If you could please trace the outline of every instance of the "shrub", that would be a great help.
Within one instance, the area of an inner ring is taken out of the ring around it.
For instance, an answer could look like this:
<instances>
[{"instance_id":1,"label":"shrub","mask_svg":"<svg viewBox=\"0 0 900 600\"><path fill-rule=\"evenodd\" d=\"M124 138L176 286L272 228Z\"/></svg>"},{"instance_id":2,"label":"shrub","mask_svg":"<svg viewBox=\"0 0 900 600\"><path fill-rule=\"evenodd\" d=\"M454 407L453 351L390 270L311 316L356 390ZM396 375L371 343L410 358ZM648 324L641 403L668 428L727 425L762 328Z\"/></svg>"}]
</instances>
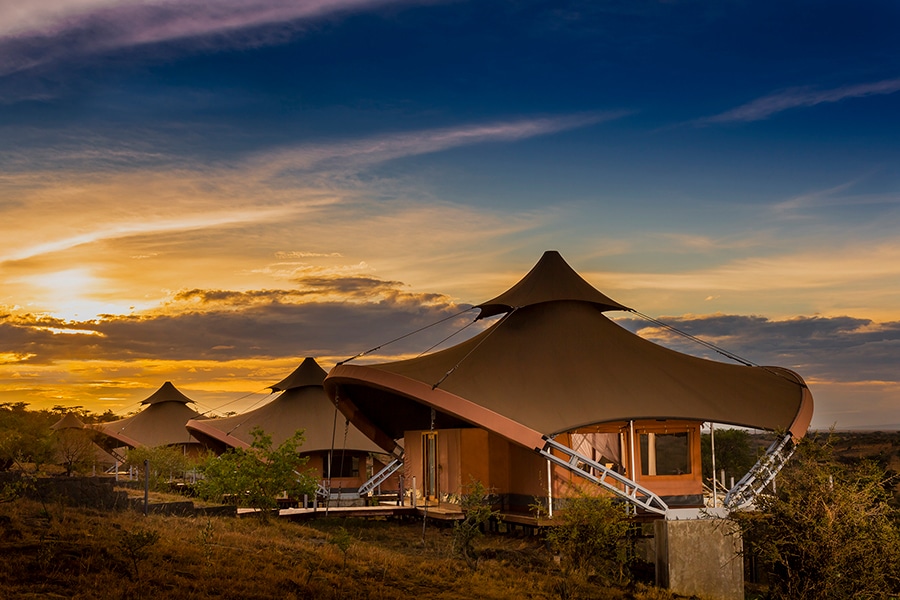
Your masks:
<instances>
[{"instance_id":1,"label":"shrub","mask_svg":"<svg viewBox=\"0 0 900 600\"><path fill-rule=\"evenodd\" d=\"M474 540L483 534L482 528L496 514L492 509L492 496L482 483L472 478L466 490L460 498L460 505L465 517L460 521L455 521L452 535L454 551L463 556L470 568L475 569L477 562L477 554L473 544Z\"/></svg>"},{"instance_id":2,"label":"shrub","mask_svg":"<svg viewBox=\"0 0 900 600\"><path fill-rule=\"evenodd\" d=\"M269 510L277 507L277 498L286 492L289 497L298 498L305 494L314 495L318 479L308 473L300 471L308 461L308 457L300 457L298 450L303 441L303 431L298 431L274 449L271 436L256 426L251 432L254 439L250 449L234 448L217 457L211 457L202 467L203 478L196 485L197 493L208 500L221 501L227 497L234 499L239 505L259 509L261 518L266 518Z\"/></svg>"},{"instance_id":3,"label":"shrub","mask_svg":"<svg viewBox=\"0 0 900 600\"><path fill-rule=\"evenodd\" d=\"M595 576L617 583L624 583L631 579L628 567L630 559L630 544L628 536L630 520L622 504L608 496L595 496L582 492L566 501L565 505L554 517L554 526L546 533L546 539L551 550L559 554L563 567L567 572L574 571L588 577Z\"/></svg>"},{"instance_id":4,"label":"shrub","mask_svg":"<svg viewBox=\"0 0 900 600\"><path fill-rule=\"evenodd\" d=\"M830 440L803 439L794 458L778 477L777 494L758 497L756 511L736 512L731 515L742 527L746 548L753 554L768 580L770 597L774 599L811 600L836 600L846 598L890 598L900 593L900 533L897 526L897 511L890 507L884 485L885 472L871 462L863 461L853 465L842 465L834 457Z\"/></svg>"},{"instance_id":5,"label":"shrub","mask_svg":"<svg viewBox=\"0 0 900 600\"><path fill-rule=\"evenodd\" d=\"M140 578L139 563L150 556L150 547L156 544L160 538L159 532L151 530L145 530L141 529L133 532L125 531L121 532L121 536L119 542L119 548L131 562L133 567L133 575L136 580Z\"/></svg>"},{"instance_id":6,"label":"shrub","mask_svg":"<svg viewBox=\"0 0 900 600\"><path fill-rule=\"evenodd\" d=\"M347 563L347 556L353 540L351 536L345 527L340 526L333 533L329 542L338 548L341 552L343 556L343 565L346 569Z\"/></svg>"},{"instance_id":7,"label":"shrub","mask_svg":"<svg viewBox=\"0 0 900 600\"><path fill-rule=\"evenodd\" d=\"M190 460L181 448L170 446L161 446L151 448L141 447L128 450L126 457L126 465L135 467L140 474L140 478L143 482L145 476L144 469L144 461L148 460L150 475L150 488L156 490L162 490L166 488L169 482L176 478L181 478L186 470L190 467Z\"/></svg>"},{"instance_id":8,"label":"shrub","mask_svg":"<svg viewBox=\"0 0 900 600\"><path fill-rule=\"evenodd\" d=\"M0 403L0 470L8 470L16 466L22 471L26 463L34 466L34 470L38 471L41 465L51 462L54 457L54 448L50 427L54 421L54 417L46 411L28 411L26 403L17 402L13 403Z\"/></svg>"}]
</instances>

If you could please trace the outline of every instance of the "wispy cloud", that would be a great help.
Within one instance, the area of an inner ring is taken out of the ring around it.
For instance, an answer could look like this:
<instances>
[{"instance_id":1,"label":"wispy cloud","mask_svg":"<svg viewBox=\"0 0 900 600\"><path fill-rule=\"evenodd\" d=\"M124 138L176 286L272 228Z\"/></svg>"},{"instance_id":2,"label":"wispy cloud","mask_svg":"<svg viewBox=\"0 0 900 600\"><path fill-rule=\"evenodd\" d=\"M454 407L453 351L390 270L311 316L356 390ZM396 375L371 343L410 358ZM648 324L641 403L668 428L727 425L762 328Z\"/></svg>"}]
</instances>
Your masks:
<instances>
[{"instance_id":1,"label":"wispy cloud","mask_svg":"<svg viewBox=\"0 0 900 600\"><path fill-rule=\"evenodd\" d=\"M515 120L482 124L467 124L451 127L387 134L343 142L311 146L301 146L263 155L257 158L259 168L274 173L282 171L304 171L316 168L354 169L395 159L432 153L459 147L484 143L516 141L594 125L624 117L630 113L626 111L607 111L548 117L532 117Z\"/></svg>"},{"instance_id":2,"label":"wispy cloud","mask_svg":"<svg viewBox=\"0 0 900 600\"><path fill-rule=\"evenodd\" d=\"M860 177L828 188L815 190L794 196L772 205L771 209L778 217L793 216L804 216L809 215L813 209L820 209L832 207L842 208L872 206L888 206L900 204L900 194L891 192L875 194L871 193L849 193L857 186L864 181L866 177Z\"/></svg>"},{"instance_id":3,"label":"wispy cloud","mask_svg":"<svg viewBox=\"0 0 900 600\"><path fill-rule=\"evenodd\" d=\"M826 90L818 90L806 87L792 88L765 96L719 114L693 121L699 125L757 121L766 119L773 115L790 109L815 106L820 104L840 102L847 99L890 94L900 91L900 78L868 83L848 85Z\"/></svg>"},{"instance_id":4,"label":"wispy cloud","mask_svg":"<svg viewBox=\"0 0 900 600\"><path fill-rule=\"evenodd\" d=\"M3 51L0 61L0 74L6 74L62 58L163 41L217 36L216 45L258 45L282 41L309 20L335 14L368 10L381 6L411 0L263 0L249 3L243 0L185 0L177 2L166 0L69 0L32 0L28 2L0 2L0 47ZM270 24L279 24L277 31L246 31Z\"/></svg>"},{"instance_id":5,"label":"wispy cloud","mask_svg":"<svg viewBox=\"0 0 900 600\"><path fill-rule=\"evenodd\" d=\"M121 222L111 226L107 222L105 226L74 236L60 238L23 247L9 249L7 253L0 254L0 263L25 259L44 254L62 251L80 245L104 240L150 233L159 234L169 232L222 226L222 225L273 220L286 216L297 210L290 207L258 208L239 210L224 210L214 214L183 215L173 219L155 219L143 221Z\"/></svg>"},{"instance_id":6,"label":"wispy cloud","mask_svg":"<svg viewBox=\"0 0 900 600\"><path fill-rule=\"evenodd\" d=\"M0 189L7 194L7 202L0 206L5 247L0 252L0 263L24 260L102 241L143 235L173 233L293 219L330 205L352 201L357 193L356 176L364 169L387 161L481 143L516 141L587 126L616 118L623 113L590 113L404 132L336 143L301 146L261 154L227 167L166 168L132 169L90 177L71 171L45 173L37 172L0 175ZM297 255L282 254L280 258L338 257L341 253L308 251ZM302 180L286 187L271 180L302 173ZM456 215L453 208L439 203L428 208L429 220L436 210ZM404 208L404 221L420 213L411 206ZM373 221L387 213L382 205L378 214L370 215ZM105 160L101 150L96 150L98 160ZM371 192L373 183L367 180L366 189ZM55 214L57 219L45 219L46 214ZM122 204L122 197L130 198L126 206Z\"/></svg>"},{"instance_id":7,"label":"wispy cloud","mask_svg":"<svg viewBox=\"0 0 900 600\"><path fill-rule=\"evenodd\" d=\"M742 291L765 290L769 291L826 289L838 285L848 286L852 283L881 278L897 278L900 274L900 245L890 240L874 240L867 246L831 247L833 254L828 262L823 262L821 255L822 249L816 248L793 254L741 258L692 273L640 274L618 274L622 279L628 281L631 288L653 288L671 290L719 290Z\"/></svg>"}]
</instances>

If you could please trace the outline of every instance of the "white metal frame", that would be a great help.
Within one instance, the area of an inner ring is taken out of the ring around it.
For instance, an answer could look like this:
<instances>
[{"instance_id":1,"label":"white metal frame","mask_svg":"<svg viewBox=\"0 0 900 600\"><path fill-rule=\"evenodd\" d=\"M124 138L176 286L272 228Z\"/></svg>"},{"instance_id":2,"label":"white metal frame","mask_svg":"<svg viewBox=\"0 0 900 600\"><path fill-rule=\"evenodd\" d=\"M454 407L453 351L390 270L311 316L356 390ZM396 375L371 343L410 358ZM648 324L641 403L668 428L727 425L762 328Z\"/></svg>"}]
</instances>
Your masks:
<instances>
[{"instance_id":1,"label":"white metal frame","mask_svg":"<svg viewBox=\"0 0 900 600\"><path fill-rule=\"evenodd\" d=\"M665 515L670 507L658 496L648 489L641 486L631 479L620 474L595 461L544 435L545 446L538 452L552 462L567 469L573 473L598 485L644 510L656 514ZM551 450L555 450L567 456L567 461L555 455ZM588 467L587 471L582 467Z\"/></svg>"},{"instance_id":2,"label":"white metal frame","mask_svg":"<svg viewBox=\"0 0 900 600\"><path fill-rule=\"evenodd\" d=\"M748 472L733 488L729 490L724 500L724 506L733 510L747 507L752 505L758 495L773 481L777 474L791 457L795 449L792 434L787 433L775 440L769 447L766 452Z\"/></svg>"}]
</instances>

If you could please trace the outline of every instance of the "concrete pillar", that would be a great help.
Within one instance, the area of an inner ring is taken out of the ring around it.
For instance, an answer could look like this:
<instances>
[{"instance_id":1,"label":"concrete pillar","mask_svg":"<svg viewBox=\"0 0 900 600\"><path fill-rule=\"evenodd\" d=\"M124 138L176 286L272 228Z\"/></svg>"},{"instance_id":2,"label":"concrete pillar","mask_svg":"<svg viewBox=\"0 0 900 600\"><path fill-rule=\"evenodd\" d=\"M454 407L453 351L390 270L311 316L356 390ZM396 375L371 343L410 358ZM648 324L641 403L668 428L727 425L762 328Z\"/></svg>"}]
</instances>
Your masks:
<instances>
[{"instance_id":1,"label":"concrete pillar","mask_svg":"<svg viewBox=\"0 0 900 600\"><path fill-rule=\"evenodd\" d=\"M661 520L654 523L656 550L656 573L657 585L680 595L695 596L710 600L743 600L744 594L742 539L739 528L733 521L722 518L695 518L682 520Z\"/></svg>"}]
</instances>

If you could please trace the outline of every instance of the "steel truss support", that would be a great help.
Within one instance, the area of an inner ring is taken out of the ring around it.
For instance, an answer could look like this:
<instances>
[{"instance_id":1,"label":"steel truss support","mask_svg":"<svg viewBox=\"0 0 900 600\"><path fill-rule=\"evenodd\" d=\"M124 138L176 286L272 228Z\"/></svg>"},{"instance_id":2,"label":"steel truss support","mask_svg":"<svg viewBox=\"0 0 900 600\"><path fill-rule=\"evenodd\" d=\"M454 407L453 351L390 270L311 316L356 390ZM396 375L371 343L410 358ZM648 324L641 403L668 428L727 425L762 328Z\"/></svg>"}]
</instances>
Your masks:
<instances>
[{"instance_id":1,"label":"steel truss support","mask_svg":"<svg viewBox=\"0 0 900 600\"><path fill-rule=\"evenodd\" d=\"M724 505L730 509L737 509L744 508L752 504L756 498L775 477L792 455L795 449L792 434L786 433L772 443L765 453L751 469L727 494L724 500Z\"/></svg>"},{"instance_id":2,"label":"steel truss support","mask_svg":"<svg viewBox=\"0 0 900 600\"><path fill-rule=\"evenodd\" d=\"M390 476L403 466L403 458L395 458L395 459L375 474L368 480L359 487L358 492L360 497L365 496L390 477Z\"/></svg>"},{"instance_id":3,"label":"steel truss support","mask_svg":"<svg viewBox=\"0 0 900 600\"><path fill-rule=\"evenodd\" d=\"M664 515L668 512L668 506L659 496L626 477L548 437L544 436L545 446L538 452L552 462L593 483L600 486L631 503L635 506L648 512ZM553 450L565 455L567 459L561 458L553 453Z\"/></svg>"}]
</instances>

